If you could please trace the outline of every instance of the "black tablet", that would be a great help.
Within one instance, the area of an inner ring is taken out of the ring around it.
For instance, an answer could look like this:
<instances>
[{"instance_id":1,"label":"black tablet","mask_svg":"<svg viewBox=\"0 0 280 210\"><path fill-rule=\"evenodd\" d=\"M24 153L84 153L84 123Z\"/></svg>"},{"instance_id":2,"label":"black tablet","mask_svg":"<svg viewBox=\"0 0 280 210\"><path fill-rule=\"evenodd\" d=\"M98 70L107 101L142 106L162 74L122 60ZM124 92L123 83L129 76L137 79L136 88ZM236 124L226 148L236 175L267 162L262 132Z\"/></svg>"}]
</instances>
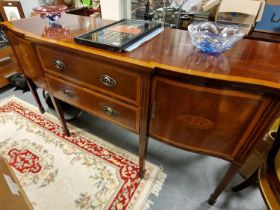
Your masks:
<instances>
[{"instance_id":1,"label":"black tablet","mask_svg":"<svg viewBox=\"0 0 280 210\"><path fill-rule=\"evenodd\" d=\"M74 38L77 43L104 49L114 51L122 51L139 40L140 39L161 27L161 23L146 21L138 20L124 19L119 21L118 21L106 26L92 31L82 35L80 35Z\"/></svg>"}]
</instances>

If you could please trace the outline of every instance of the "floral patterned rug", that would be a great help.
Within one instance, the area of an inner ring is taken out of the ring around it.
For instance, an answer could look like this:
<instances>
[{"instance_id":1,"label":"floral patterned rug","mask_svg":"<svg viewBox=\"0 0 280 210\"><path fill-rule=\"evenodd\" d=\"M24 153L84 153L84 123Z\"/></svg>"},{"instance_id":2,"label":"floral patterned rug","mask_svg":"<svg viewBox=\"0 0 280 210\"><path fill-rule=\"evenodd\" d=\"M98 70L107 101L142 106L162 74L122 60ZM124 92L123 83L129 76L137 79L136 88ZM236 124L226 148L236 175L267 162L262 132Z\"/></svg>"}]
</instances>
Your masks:
<instances>
[{"instance_id":1,"label":"floral patterned rug","mask_svg":"<svg viewBox=\"0 0 280 210\"><path fill-rule=\"evenodd\" d=\"M113 210L130 209L147 209L149 206L148 196L152 193L158 195L162 185L166 176L159 167L146 161L146 176L141 180L137 174L139 168L138 161L138 157L120 148L75 127L70 125L71 137L65 136L59 123L56 118L48 114L39 114L37 108L20 100L15 97L11 97L0 101L0 155L6 158L13 169L24 189L35 210L68 210L81 209L86 210L109 209Z\"/></svg>"}]
</instances>

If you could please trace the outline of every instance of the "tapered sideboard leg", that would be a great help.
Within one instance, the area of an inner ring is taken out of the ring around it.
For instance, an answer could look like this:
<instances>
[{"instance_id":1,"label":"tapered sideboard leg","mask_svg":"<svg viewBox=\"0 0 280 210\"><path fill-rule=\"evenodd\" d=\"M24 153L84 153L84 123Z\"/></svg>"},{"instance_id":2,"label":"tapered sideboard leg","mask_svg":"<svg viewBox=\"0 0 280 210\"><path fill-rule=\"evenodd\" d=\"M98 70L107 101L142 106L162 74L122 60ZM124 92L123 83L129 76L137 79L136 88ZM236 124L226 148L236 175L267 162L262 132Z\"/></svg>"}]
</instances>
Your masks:
<instances>
[{"instance_id":1,"label":"tapered sideboard leg","mask_svg":"<svg viewBox=\"0 0 280 210\"><path fill-rule=\"evenodd\" d=\"M140 165L139 172L139 176L141 179L144 178L145 172L145 160L147 151L148 141L148 137L145 135L141 135L140 133L139 138L139 167Z\"/></svg>"},{"instance_id":2,"label":"tapered sideboard leg","mask_svg":"<svg viewBox=\"0 0 280 210\"><path fill-rule=\"evenodd\" d=\"M215 204L216 201L218 197L223 191L225 188L236 174L239 171L240 167L233 164L232 163L224 176L222 180L216 188L214 192L211 194L209 199L208 202L211 205Z\"/></svg>"},{"instance_id":3,"label":"tapered sideboard leg","mask_svg":"<svg viewBox=\"0 0 280 210\"><path fill-rule=\"evenodd\" d=\"M32 80L30 78L26 77L26 81L29 88L36 102L38 107L41 114L43 114L45 111L42 105L36 89L36 87Z\"/></svg>"},{"instance_id":4,"label":"tapered sideboard leg","mask_svg":"<svg viewBox=\"0 0 280 210\"><path fill-rule=\"evenodd\" d=\"M54 106L56 112L58 117L59 118L62 125L63 129L65 135L70 136L70 133L65 120L61 106L59 100L58 100L53 96L50 94L50 97Z\"/></svg>"}]
</instances>

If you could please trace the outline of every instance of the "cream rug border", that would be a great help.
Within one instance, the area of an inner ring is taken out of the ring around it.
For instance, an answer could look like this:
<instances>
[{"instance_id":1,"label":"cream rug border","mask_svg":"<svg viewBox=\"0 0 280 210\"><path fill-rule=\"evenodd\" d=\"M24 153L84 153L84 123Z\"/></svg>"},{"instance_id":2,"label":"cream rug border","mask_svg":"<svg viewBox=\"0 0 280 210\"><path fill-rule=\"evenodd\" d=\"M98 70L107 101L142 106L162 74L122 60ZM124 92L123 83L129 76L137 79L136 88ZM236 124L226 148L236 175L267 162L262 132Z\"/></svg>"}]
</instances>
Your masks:
<instances>
[{"instance_id":1,"label":"cream rug border","mask_svg":"<svg viewBox=\"0 0 280 210\"><path fill-rule=\"evenodd\" d=\"M141 181L140 185L139 185L137 190L134 194L128 206L127 205L127 210L145 210L149 209L153 203L152 201L148 200L148 195L153 194L158 197L161 189L167 176L164 172L162 168L146 160L145 164L145 168L150 172L149 178L148 180L146 175ZM95 142L99 145L113 152L120 154L127 159L136 163L138 163L138 156L118 146L106 141L106 139L102 139L90 133L72 125L70 123L66 123L70 131L74 131L83 137L91 141ZM10 101L16 101L17 103L27 107L27 108L40 115L41 115L37 107L32 104L26 102L13 95L0 100L0 105L4 105L6 103ZM47 112L42 115L46 118L60 125L60 121L53 115ZM46 130L48 132L52 134L51 132Z\"/></svg>"}]
</instances>

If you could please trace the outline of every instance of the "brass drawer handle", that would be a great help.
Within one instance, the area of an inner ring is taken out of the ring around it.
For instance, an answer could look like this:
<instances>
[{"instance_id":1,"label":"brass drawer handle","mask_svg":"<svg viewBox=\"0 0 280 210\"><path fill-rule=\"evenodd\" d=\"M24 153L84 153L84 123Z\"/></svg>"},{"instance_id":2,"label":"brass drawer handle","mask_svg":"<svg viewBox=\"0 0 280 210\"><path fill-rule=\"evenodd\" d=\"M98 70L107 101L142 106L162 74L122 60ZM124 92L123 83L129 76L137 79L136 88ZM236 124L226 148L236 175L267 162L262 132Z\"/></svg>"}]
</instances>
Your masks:
<instances>
[{"instance_id":1,"label":"brass drawer handle","mask_svg":"<svg viewBox=\"0 0 280 210\"><path fill-rule=\"evenodd\" d=\"M104 106L103 109L103 110L106 114L111 116L116 117L118 116L118 112L112 109L112 108L108 106Z\"/></svg>"},{"instance_id":2,"label":"brass drawer handle","mask_svg":"<svg viewBox=\"0 0 280 210\"><path fill-rule=\"evenodd\" d=\"M107 75L101 75L100 78L99 78L101 82L105 85L109 87L114 87L116 84L116 80L115 80L109 76Z\"/></svg>"},{"instance_id":3,"label":"brass drawer handle","mask_svg":"<svg viewBox=\"0 0 280 210\"><path fill-rule=\"evenodd\" d=\"M63 90L64 95L66 95L68 97L72 98L74 95L72 91L68 89L64 89L66 90Z\"/></svg>"},{"instance_id":4,"label":"brass drawer handle","mask_svg":"<svg viewBox=\"0 0 280 210\"><path fill-rule=\"evenodd\" d=\"M56 68L59 70L64 70L65 69L65 65L61 60L57 59L53 61L53 64L55 67Z\"/></svg>"},{"instance_id":5,"label":"brass drawer handle","mask_svg":"<svg viewBox=\"0 0 280 210\"><path fill-rule=\"evenodd\" d=\"M0 58L0 63L3 63L7 61L11 60L11 57L7 56L6 57Z\"/></svg>"}]
</instances>

